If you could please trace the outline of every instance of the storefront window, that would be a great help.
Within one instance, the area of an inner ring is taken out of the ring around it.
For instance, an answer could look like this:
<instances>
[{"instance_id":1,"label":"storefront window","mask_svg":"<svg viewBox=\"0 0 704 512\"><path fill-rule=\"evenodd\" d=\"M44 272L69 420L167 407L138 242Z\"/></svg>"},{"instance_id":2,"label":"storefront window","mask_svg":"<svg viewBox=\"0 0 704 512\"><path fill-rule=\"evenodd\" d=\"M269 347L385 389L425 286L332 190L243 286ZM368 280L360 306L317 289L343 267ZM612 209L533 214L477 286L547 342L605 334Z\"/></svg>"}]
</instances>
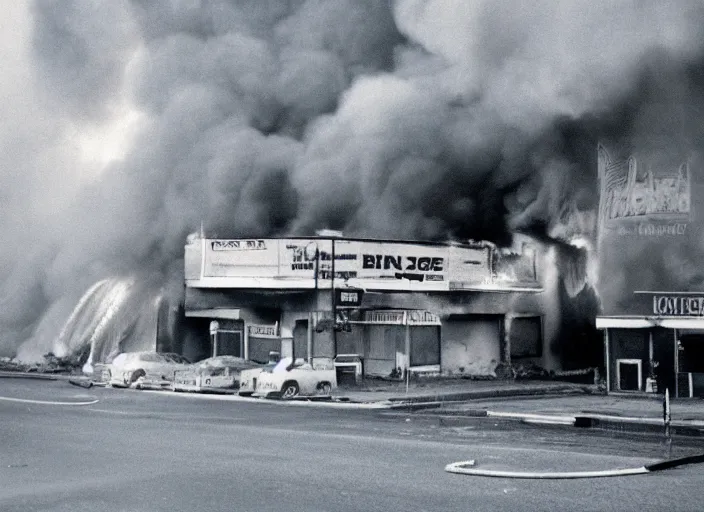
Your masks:
<instances>
[{"instance_id":1,"label":"storefront window","mask_svg":"<svg viewBox=\"0 0 704 512\"><path fill-rule=\"evenodd\" d=\"M440 328L437 326L410 326L410 342L411 347L410 362L411 366L415 366L436 365L440 364Z\"/></svg>"},{"instance_id":2,"label":"storefront window","mask_svg":"<svg viewBox=\"0 0 704 512\"><path fill-rule=\"evenodd\" d=\"M511 359L530 358L542 357L542 348L541 321L540 317L522 317L512 319L510 326L510 341Z\"/></svg>"}]
</instances>

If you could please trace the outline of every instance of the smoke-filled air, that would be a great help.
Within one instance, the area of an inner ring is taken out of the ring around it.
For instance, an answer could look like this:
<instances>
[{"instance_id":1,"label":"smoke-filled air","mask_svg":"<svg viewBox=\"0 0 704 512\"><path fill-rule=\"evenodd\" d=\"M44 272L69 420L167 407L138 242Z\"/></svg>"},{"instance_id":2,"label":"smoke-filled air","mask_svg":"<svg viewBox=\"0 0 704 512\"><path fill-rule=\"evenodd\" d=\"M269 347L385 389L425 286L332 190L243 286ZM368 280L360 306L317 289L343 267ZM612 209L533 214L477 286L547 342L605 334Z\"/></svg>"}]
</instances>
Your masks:
<instances>
[{"instance_id":1,"label":"smoke-filled air","mask_svg":"<svg viewBox=\"0 0 704 512\"><path fill-rule=\"evenodd\" d=\"M703 102L704 4L700 1L531 0L506 2L451 0L36 0L5 3L0 35L2 63L0 227L5 240L0 251L0 355L29 361L51 351L60 356L89 345L96 360L108 349L98 340L136 332L164 297L177 297L183 290L183 248L188 234L203 227L209 236L311 235L321 228L340 229L347 235L438 240L484 239L506 246L517 231L560 244L558 255L595 242L597 197L597 141L604 136L638 137L650 103Z\"/></svg>"}]
</instances>

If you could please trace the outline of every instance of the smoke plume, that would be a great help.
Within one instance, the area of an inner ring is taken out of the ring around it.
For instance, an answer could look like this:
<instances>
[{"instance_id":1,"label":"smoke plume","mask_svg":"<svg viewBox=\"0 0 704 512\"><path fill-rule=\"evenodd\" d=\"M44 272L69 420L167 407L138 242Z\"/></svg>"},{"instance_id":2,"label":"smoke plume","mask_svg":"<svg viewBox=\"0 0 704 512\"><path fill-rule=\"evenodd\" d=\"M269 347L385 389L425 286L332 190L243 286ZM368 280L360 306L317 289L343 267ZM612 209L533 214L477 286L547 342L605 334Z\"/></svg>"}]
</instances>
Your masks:
<instances>
[{"instance_id":1,"label":"smoke plume","mask_svg":"<svg viewBox=\"0 0 704 512\"><path fill-rule=\"evenodd\" d=\"M552 238L595 237L591 213L597 207L595 145L600 134L628 132L651 80L679 83L686 70L701 73L704 9L700 1L551 1L504 2L452 0L36 0L11 6L2 33L3 78L2 181L0 227L7 240L0 252L0 355L14 355L19 347L51 350L83 293L102 279L143 279L179 290L184 239L203 223L210 236L309 234L320 228L343 229L347 234L422 239L473 238L508 244L514 230L537 231ZM568 220L565 230L565 210L586 222ZM701 88L682 92L699 98Z\"/></svg>"}]
</instances>

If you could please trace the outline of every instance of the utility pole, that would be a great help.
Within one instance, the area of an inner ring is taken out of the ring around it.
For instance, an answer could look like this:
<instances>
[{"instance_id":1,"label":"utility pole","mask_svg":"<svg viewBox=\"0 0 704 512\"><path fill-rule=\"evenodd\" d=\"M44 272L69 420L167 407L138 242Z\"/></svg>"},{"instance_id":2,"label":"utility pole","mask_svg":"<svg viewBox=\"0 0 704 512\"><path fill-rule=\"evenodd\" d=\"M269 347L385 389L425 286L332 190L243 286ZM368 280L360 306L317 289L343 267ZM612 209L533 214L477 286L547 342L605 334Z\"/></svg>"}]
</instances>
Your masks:
<instances>
[{"instance_id":1,"label":"utility pole","mask_svg":"<svg viewBox=\"0 0 704 512\"><path fill-rule=\"evenodd\" d=\"M337 356L337 342L336 313L337 309L335 285L335 239L331 237L331 299L332 325L333 356L333 358Z\"/></svg>"}]
</instances>

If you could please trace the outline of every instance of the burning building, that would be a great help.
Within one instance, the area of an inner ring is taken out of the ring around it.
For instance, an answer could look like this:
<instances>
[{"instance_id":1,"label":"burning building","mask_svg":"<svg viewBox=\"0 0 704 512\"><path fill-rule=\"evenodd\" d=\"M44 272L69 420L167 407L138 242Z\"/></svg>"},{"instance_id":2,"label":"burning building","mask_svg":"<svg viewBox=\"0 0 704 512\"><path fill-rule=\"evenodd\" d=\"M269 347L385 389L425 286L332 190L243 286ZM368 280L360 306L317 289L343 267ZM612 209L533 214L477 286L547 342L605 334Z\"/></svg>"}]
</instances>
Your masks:
<instances>
[{"instance_id":1,"label":"burning building","mask_svg":"<svg viewBox=\"0 0 704 512\"><path fill-rule=\"evenodd\" d=\"M321 233L319 237L238 239L228 240L192 236L185 248L185 315L191 323L199 321L202 334L212 329L211 343L190 348L192 358L211 353L230 354L265 363L271 351L307 358L349 356L361 361L364 375L387 376L410 374L496 376L497 366L528 363L549 369L558 369L561 363L553 350L560 313L554 306L554 288L545 293L546 254L527 242L514 251L500 250L490 243L439 243L351 238Z\"/></svg>"},{"instance_id":2,"label":"burning building","mask_svg":"<svg viewBox=\"0 0 704 512\"><path fill-rule=\"evenodd\" d=\"M561 326L548 351L572 367L593 366L597 351L584 360L595 309L593 288L583 286L583 271L569 262L584 257L571 234L559 233L563 206L575 202L581 212L596 210L594 143L605 133L632 133L634 118L654 127L669 119L665 114L642 119L645 104L673 93L701 103L704 12L700 0L634 2L558 2L542 0L522 5L475 0L339 0L77 1L20 1L6 12L16 29L0 49L6 63L3 114L9 128L4 134L0 228L8 241L0 252L0 356L32 360L48 352L69 353L90 343L95 358L123 347L154 347L154 332L167 330L173 342L158 342L156 347L196 347L189 325L201 332L200 317L189 316L183 328L158 319L178 317L184 280L183 241L202 222L215 240L310 236L323 226L363 239L440 240L486 240L507 247L515 231L548 236L544 257L560 270L545 278L556 286L526 297L553 303ZM614 191L609 212L659 215L639 205L623 211L628 196L659 196L686 185L677 163L668 182L644 169ZM452 291L432 294L433 301L451 297L512 297L511 293ZM607 306L620 278L612 272L601 288ZM587 245L593 244L591 227L586 225ZM196 289L187 287L186 309ZM426 308L398 303L398 309ZM502 306L499 315L518 310Z\"/></svg>"}]
</instances>

